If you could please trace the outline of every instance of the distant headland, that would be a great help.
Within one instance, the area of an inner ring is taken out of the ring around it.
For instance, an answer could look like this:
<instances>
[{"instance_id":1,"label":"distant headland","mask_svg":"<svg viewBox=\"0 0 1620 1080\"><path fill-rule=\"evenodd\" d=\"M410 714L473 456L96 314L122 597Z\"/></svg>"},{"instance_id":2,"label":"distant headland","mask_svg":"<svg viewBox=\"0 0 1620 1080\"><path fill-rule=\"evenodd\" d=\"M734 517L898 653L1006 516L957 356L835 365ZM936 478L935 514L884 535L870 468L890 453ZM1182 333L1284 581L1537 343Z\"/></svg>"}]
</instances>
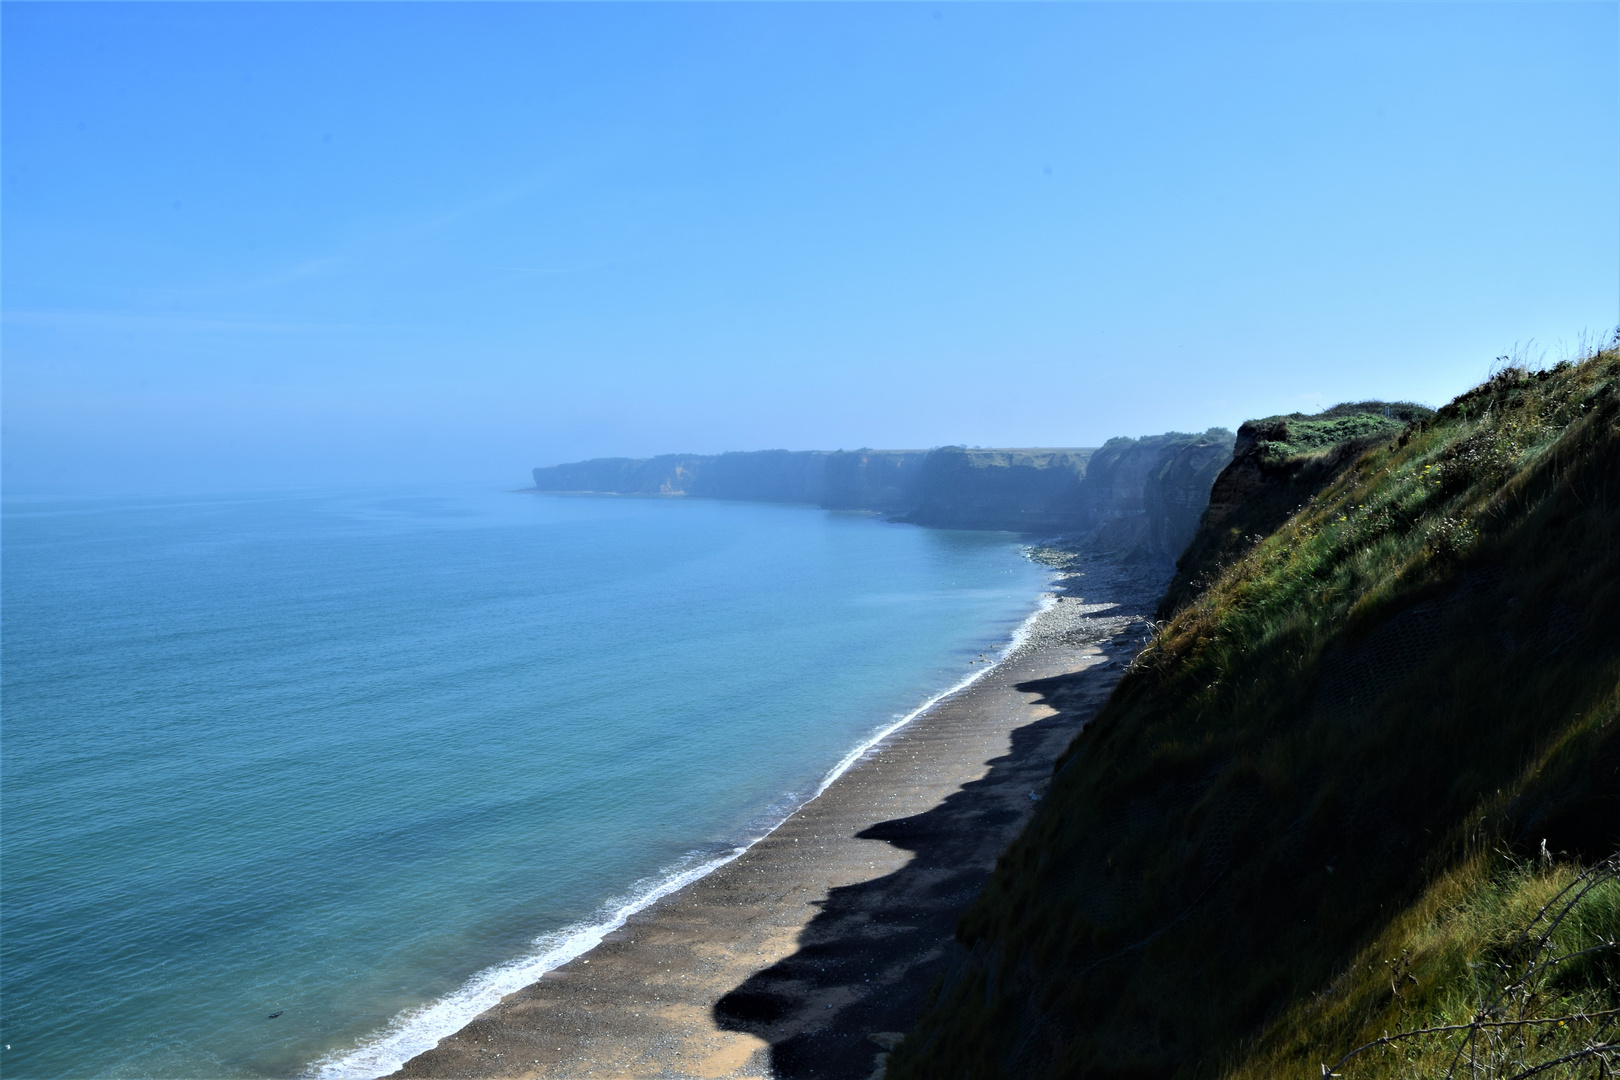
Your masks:
<instances>
[{"instance_id":1,"label":"distant headland","mask_svg":"<svg viewBox=\"0 0 1620 1080\"><path fill-rule=\"evenodd\" d=\"M788 451L771 450L713 455L668 454L646 459L606 458L534 469L535 490L728 499L810 504L828 509L878 512L907 523L946 528L1003 530L1082 538L1088 546L1134 560L1171 562L1192 540L1215 478L1232 459L1235 433L1218 426L1198 435L1174 432L1140 438L1115 438L1096 448L985 449L949 446L925 450Z\"/></svg>"}]
</instances>

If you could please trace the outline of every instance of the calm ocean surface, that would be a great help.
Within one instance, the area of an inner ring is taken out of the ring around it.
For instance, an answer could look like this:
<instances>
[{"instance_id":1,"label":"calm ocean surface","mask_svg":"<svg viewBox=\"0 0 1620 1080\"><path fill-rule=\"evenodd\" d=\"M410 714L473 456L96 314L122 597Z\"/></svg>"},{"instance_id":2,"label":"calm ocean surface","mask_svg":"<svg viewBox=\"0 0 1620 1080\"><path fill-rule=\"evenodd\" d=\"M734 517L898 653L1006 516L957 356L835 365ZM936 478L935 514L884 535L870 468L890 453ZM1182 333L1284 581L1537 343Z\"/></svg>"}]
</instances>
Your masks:
<instances>
[{"instance_id":1,"label":"calm ocean surface","mask_svg":"<svg viewBox=\"0 0 1620 1080\"><path fill-rule=\"evenodd\" d=\"M1047 577L1006 534L934 531L799 507L700 501L567 497L457 491L375 491L329 495L7 501L4 509L3 720L0 743L3 916L0 1066L9 1078L373 1076L435 1042L499 996L589 946L622 909L723 859L811 793L848 752L972 670L976 654L998 648L1033 607Z\"/></svg>"}]
</instances>

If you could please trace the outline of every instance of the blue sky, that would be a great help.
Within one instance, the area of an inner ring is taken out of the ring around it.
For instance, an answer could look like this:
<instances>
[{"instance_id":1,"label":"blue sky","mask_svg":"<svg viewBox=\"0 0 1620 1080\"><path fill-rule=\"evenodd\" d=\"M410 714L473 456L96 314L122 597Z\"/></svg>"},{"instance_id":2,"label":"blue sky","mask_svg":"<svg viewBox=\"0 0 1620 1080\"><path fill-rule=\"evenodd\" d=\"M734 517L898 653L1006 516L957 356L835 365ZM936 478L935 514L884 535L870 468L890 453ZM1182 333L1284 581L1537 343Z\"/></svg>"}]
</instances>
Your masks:
<instances>
[{"instance_id":1,"label":"blue sky","mask_svg":"<svg viewBox=\"0 0 1620 1080\"><path fill-rule=\"evenodd\" d=\"M1555 358L1620 323L1620 30L1616 4L1114 5L11 4L3 17L4 467L9 490L164 490L422 480L518 485L530 466L599 455L765 448L1075 445L1377 396L1442 402L1518 345Z\"/></svg>"}]
</instances>

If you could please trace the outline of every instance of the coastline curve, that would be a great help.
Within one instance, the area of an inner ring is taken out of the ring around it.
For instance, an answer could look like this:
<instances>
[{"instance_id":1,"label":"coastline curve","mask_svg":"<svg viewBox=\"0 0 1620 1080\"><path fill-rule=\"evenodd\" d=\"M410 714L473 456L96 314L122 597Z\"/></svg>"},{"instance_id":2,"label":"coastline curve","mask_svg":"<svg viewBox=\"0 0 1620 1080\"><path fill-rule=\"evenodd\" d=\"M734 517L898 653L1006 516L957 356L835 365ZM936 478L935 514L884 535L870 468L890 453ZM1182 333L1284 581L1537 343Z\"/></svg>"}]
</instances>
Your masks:
<instances>
[{"instance_id":1,"label":"coastline curve","mask_svg":"<svg viewBox=\"0 0 1620 1080\"><path fill-rule=\"evenodd\" d=\"M991 660L906 713L881 726L842 757L805 798L794 803L765 828L718 854L694 852L660 873L639 880L627 893L604 902L596 917L539 935L525 955L479 970L456 990L432 1001L403 1010L384 1027L348 1049L332 1051L312 1062L300 1075L300 1080L369 1080L392 1073L414 1057L433 1048L506 997L593 950L632 917L736 860L827 791L837 780L891 737L925 714L974 685L1019 652L1030 639L1035 625L1057 602L1050 583L1036 598L1034 608L1023 618Z\"/></svg>"}]
</instances>

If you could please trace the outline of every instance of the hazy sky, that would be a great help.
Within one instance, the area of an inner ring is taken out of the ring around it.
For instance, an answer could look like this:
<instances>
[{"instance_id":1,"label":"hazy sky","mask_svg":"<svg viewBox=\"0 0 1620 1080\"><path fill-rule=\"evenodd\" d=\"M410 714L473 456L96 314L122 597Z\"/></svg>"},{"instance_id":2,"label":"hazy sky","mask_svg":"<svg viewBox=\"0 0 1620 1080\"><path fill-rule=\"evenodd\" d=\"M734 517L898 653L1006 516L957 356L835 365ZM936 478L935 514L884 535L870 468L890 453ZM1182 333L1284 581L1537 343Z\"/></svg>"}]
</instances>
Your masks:
<instances>
[{"instance_id":1,"label":"hazy sky","mask_svg":"<svg viewBox=\"0 0 1620 1080\"><path fill-rule=\"evenodd\" d=\"M11 4L3 8L4 461L8 490L220 487L423 479L519 485L531 466L600 455L768 448L1078 445L1374 396L1441 402L1483 377L1493 357L1532 341L1552 358L1620 322L1620 35L1616 4L1112 5Z\"/></svg>"}]
</instances>

